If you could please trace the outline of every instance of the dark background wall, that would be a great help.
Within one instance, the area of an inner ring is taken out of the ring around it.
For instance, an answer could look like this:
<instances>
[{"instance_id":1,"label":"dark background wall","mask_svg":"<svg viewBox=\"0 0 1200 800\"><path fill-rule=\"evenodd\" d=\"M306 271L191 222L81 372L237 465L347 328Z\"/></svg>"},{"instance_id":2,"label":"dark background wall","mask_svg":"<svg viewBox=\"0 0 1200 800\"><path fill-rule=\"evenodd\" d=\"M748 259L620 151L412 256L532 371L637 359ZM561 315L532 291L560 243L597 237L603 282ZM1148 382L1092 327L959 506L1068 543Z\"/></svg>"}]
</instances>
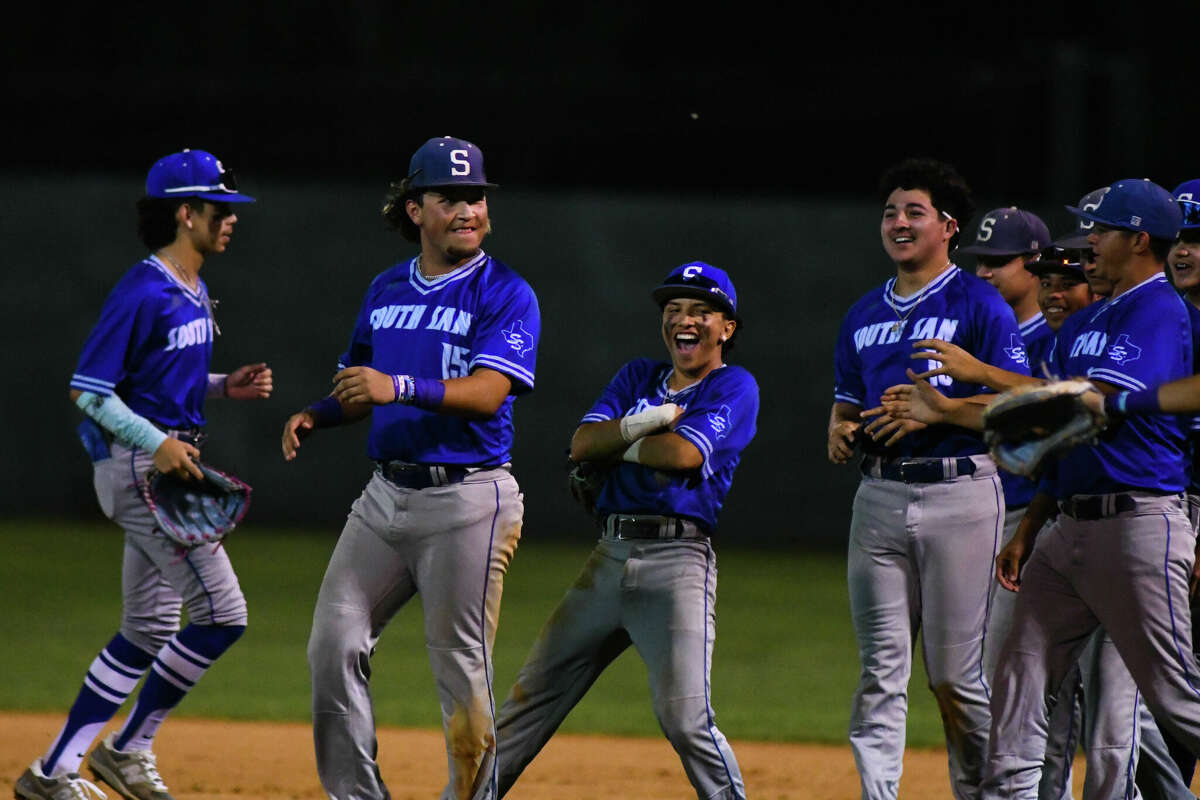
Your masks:
<instances>
[{"instance_id":1,"label":"dark background wall","mask_svg":"<svg viewBox=\"0 0 1200 800\"><path fill-rule=\"evenodd\" d=\"M503 185L491 200L496 231L486 247L529 279L541 298L544 326L536 393L518 402L516 468L528 496L527 535L551 537L578 530L581 518L562 490L562 453L579 416L623 360L663 352L648 291L674 264L702 258L732 271L748 326L734 358L757 374L764 396L758 438L747 452L723 519L729 538L835 544L843 537L855 475L824 461L833 338L845 307L892 272L879 246L874 180L888 163L911 154L931 154L956 163L978 192L980 209L1015 203L1042 213L1055 233L1070 225L1061 205L1118 178L1145 175L1170 188L1197 172L1190 75L1155 25L1116 4L1050 8L1011 4L982 11L944 4L897 8L792 9L796 22L768 7L712 10L680 5L519 3L487 8L373 1L348 4L259 2L182 9L57 5L2 33L6 106L0 208L5 390L0 399L7 430L0 472L0 514L96 515L88 465L71 432L79 415L66 401L66 382L105 293L142 251L133 233L133 204L152 160L188 145L214 151L262 201L242 214L230 253L207 264L203 274L220 305L216 368L264 358L276 369L277 394L265 404L210 403L213 462L237 471L256 485L255 523L335 527L368 475L364 426L316 436L290 466L278 458L278 434L285 416L324 392L369 278L411 250L376 215L387 181L404 174L411 151L429 136L452 134L482 145L490 177ZM1181 5L1180 25L1196 12Z\"/></svg>"}]
</instances>

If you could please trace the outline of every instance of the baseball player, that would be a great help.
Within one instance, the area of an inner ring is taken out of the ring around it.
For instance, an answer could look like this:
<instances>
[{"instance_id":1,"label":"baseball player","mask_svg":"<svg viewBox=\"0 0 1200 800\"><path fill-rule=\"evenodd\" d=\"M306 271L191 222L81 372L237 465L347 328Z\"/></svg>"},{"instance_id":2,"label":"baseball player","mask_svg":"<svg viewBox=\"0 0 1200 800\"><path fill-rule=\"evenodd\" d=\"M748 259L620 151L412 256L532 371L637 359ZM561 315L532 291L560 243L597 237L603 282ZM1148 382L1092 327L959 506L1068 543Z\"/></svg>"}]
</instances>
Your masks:
<instances>
[{"instance_id":1,"label":"baseball player","mask_svg":"<svg viewBox=\"0 0 1200 800\"><path fill-rule=\"evenodd\" d=\"M1056 501L1061 514L1041 532L1025 524L997 562L999 579L1011 590L1020 587L1012 631L1002 652L994 683L993 714L985 797L1034 797L1044 741L1046 686L1057 686L1091 634L1102 625L1155 716L1192 747L1200 744L1200 697L1194 681L1199 672L1189 648L1179 649L1176 642L1190 639L1190 616L1185 609L1195 538L1179 498L1186 484L1185 439L1177 419L1164 415L1130 418L1093 445L1074 448L1048 467L1030 510ZM1140 388L1191 373L1190 327L1185 310L1162 274L1163 261L1180 224L1178 206L1167 192L1149 181L1131 179L1115 182L1094 209L1071 208L1072 212L1095 223L1089 237L1098 270L1114 283L1111 298L1076 315L1060 333L1053 353L1054 374L1087 376L1103 391ZM1138 696L1134 691L1128 714L1132 717Z\"/></svg>"},{"instance_id":2,"label":"baseball player","mask_svg":"<svg viewBox=\"0 0 1200 800\"><path fill-rule=\"evenodd\" d=\"M1083 741L1088 763L1084 799L1120 796L1135 792L1132 780L1135 772L1148 798L1193 798L1182 781L1155 722L1138 698L1137 687L1104 629L1097 629L1060 685L1050 711L1047 746L1038 795L1043 798L1070 797L1070 757L1075 750L1074 737L1065 740L1069 746L1062 747L1062 731L1070 731L1076 696L1086 705ZM1060 342L1074 338L1075 327L1100 308L1092 305L1085 315L1071 316L1072 311L1089 303L1089 288L1105 295L1113 292L1113 282L1086 258L1087 286L1080 264L1064 258L1078 252L1054 248L1027 268L1039 275L1043 290L1038 299ZM962 402L945 399L920 376L916 376L917 393L906 392L914 387L891 387L885 394L885 409L897 416L911 416L926 423L953 421L980 430L980 405L973 406L974 415L966 420L949 413L955 403L966 409ZM982 364L949 344L936 355L920 351L913 356L944 360L945 365L936 372L960 379L1000 372ZM1014 536L1028 543L1051 517L1055 507L1044 494L1030 504ZM1093 255L1087 237L1093 224L1083 219L1080 228L1055 244L1088 248L1079 254ZM1085 195L1078 208L1095 209L1107 188ZM1003 580L1004 566L1014 555L1007 544L998 557L998 577ZM895 396L914 397L912 408L889 401ZM1012 375L1000 382L1027 380L1023 376ZM1000 597L1016 598L1010 590Z\"/></svg>"},{"instance_id":3,"label":"baseball player","mask_svg":"<svg viewBox=\"0 0 1200 800\"><path fill-rule=\"evenodd\" d=\"M99 743L86 759L93 775L130 800L170 800L151 748L159 726L213 663L243 634L247 621L246 605L226 549L215 545L183 550L156 530L154 518L138 490L149 469L201 477L195 464L204 435L206 397L266 398L273 389L271 370L263 363L244 366L227 375L209 373L216 326L207 286L198 274L207 256L226 251L237 219L233 204L254 201L238 191L232 175L210 152L187 149L156 161L146 177L146 194L137 204L139 237L151 253L125 273L108 296L70 380L70 398L87 416L78 432L94 463L94 485L102 511L125 531L122 571L123 612L119 630L93 660L65 723L48 750L15 781L15 796L29 800L105 797L101 790L78 774L90 744L149 670L133 709L122 728ZM180 612L186 606L189 623L180 630Z\"/></svg>"},{"instance_id":4,"label":"baseball player","mask_svg":"<svg viewBox=\"0 0 1200 800\"><path fill-rule=\"evenodd\" d=\"M392 187L382 215L410 241L420 245L419 253L380 273L370 284L330 395L288 418L281 437L285 459L294 459L303 438L316 430L372 417L367 450L377 469L360 498L355 502L330 561L317 600L307 654L312 678L314 734L318 772L324 789L336 800L379 800L389 796L376 764L376 742L369 684L371 654L387 622L418 590L422 595L426 644L442 707L450 776L442 798L490 798L495 796L495 734L491 655L504 575L520 537L524 499L510 470L514 396L532 390L540 320L536 296L523 278L480 248L490 228L483 156L476 144L443 136L426 141L412 156L407 177Z\"/></svg>"},{"instance_id":5,"label":"baseball player","mask_svg":"<svg viewBox=\"0 0 1200 800\"><path fill-rule=\"evenodd\" d=\"M1200 369L1200 179L1183 182L1172 191L1182 212L1182 224L1178 235L1167 257L1168 276L1175 287L1184 297L1191 324L1193 346L1193 369ZM1187 491L1188 513L1195 531L1200 525L1200 417L1193 416L1188 423L1191 448L1190 476ZM1178 780L1189 786L1195 773L1196 756L1167 731L1163 731L1164 746L1179 773ZM1153 773L1139 768L1137 779L1145 797L1151 800L1172 795L1158 788L1164 779L1159 770ZM1198 606L1197 593L1193 590L1191 597L1192 618L1195 619ZM1194 626L1192 652L1197 652ZM1196 580L1197 565L1193 564L1193 585ZM1192 797L1190 793L1179 796Z\"/></svg>"},{"instance_id":6,"label":"baseball player","mask_svg":"<svg viewBox=\"0 0 1200 800\"><path fill-rule=\"evenodd\" d=\"M1012 309L1019 325L1020 337L1010 345L1023 348L1026 364L1033 370L1043 361L1053 339L1053 333L1039 307L1039 278L1025 266L1038 258L1051 239L1047 226L1037 215L1014 207L992 209L984 215L979 225L974 243L957 252L976 256L976 275L994 286ZM984 653L984 666L989 679L993 673L998 652L1011 622L1013 595L1000 591L998 582L993 585ZM1002 546L1010 540L1034 493L1034 483L1029 479L1001 470L999 474L1004 491L1005 512Z\"/></svg>"},{"instance_id":7,"label":"baseball player","mask_svg":"<svg viewBox=\"0 0 1200 800\"><path fill-rule=\"evenodd\" d=\"M993 560L1002 528L1004 501L997 471L978 434L949 426L929 426L880 416L862 430L861 411L875 405L885 389L904 379L913 340L936 338L957 343L983 359L1013 370L1028 371L1015 315L995 288L955 266L949 256L973 207L968 186L950 166L933 160L911 159L888 169L880 181L883 248L896 267L896 275L853 305L843 321L835 352L835 397L829 425L829 458L835 463L846 463L861 440L863 477L854 500L849 543L848 585L862 669L849 727L864 798L896 798L901 773L912 646L920 632L931 686L943 715L953 794L959 798L977 796L989 722L988 687L982 660ZM948 379L939 386L952 397L975 396L982 386Z\"/></svg>"},{"instance_id":8,"label":"baseball player","mask_svg":"<svg viewBox=\"0 0 1200 800\"><path fill-rule=\"evenodd\" d=\"M708 687L715 632L716 560L710 540L742 452L754 436L759 405L758 385L747 370L723 362L740 328L735 288L725 271L702 262L690 262L674 269L652 295L661 308L661 332L670 362L639 358L624 365L584 416L571 441L571 457L577 461L615 463L595 504L602 531L600 541L580 574L542 630L498 715L500 795L505 794L607 665L632 644L646 663L656 718L680 758L698 798L728 800L746 797L742 775L730 746L716 726Z\"/></svg>"}]
</instances>

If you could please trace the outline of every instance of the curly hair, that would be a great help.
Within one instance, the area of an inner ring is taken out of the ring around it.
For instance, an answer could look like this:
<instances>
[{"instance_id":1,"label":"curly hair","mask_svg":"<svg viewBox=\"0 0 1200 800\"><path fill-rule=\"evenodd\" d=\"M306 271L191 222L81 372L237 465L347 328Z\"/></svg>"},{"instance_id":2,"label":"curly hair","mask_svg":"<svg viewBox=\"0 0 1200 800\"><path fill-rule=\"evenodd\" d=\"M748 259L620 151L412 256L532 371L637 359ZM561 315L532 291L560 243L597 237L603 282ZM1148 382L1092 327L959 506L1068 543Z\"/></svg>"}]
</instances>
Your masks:
<instances>
[{"instance_id":1,"label":"curly hair","mask_svg":"<svg viewBox=\"0 0 1200 800\"><path fill-rule=\"evenodd\" d=\"M908 190L920 189L929 193L931 202L934 208L949 215L957 221L957 230L949 243L949 250L955 249L962 232L976 210L971 191L965 180L952 165L932 158L908 158L888 168L880 179L878 189L879 202L885 203L892 192L898 188Z\"/></svg>"},{"instance_id":2,"label":"curly hair","mask_svg":"<svg viewBox=\"0 0 1200 800\"><path fill-rule=\"evenodd\" d=\"M203 213L205 201L198 198L162 198L143 196L137 202L137 236L150 251L156 251L172 243L176 239L177 225L175 214L179 207L185 203L198 213Z\"/></svg>"},{"instance_id":3,"label":"curly hair","mask_svg":"<svg viewBox=\"0 0 1200 800\"><path fill-rule=\"evenodd\" d=\"M420 243L420 228L409 218L406 208L407 201L412 200L420 204L424 190L411 187L412 177L406 177L400 181L390 183L381 210L382 215L391 228L400 231L405 240L414 243Z\"/></svg>"}]
</instances>

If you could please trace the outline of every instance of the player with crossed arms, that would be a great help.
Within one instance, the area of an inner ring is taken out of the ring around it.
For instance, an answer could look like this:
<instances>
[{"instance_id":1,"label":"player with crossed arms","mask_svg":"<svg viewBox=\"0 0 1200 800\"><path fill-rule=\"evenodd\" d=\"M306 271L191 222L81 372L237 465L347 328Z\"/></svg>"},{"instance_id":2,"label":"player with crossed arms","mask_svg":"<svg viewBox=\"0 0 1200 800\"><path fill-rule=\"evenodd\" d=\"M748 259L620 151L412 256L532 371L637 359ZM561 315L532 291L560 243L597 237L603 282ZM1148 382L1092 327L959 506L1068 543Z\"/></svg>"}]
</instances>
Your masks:
<instances>
[{"instance_id":1,"label":"player with crossed arms","mask_svg":"<svg viewBox=\"0 0 1200 800\"><path fill-rule=\"evenodd\" d=\"M495 797L495 733L491 654L498 618L503 578L520 538L524 499L510 470L514 396L533 390L540 317L535 294L522 277L480 249L490 227L482 152L471 142L444 136L428 140L412 156L408 177L394 186L382 213L409 241L420 244L420 252L377 275L368 289L346 352L341 356L332 394L288 418L282 434L284 458L294 459L303 439L315 430L372 418L367 454L377 463L374 475L352 508L326 571L316 605L308 651L312 679L314 736L318 771L324 789L335 800L381 800L389 796L376 763L376 739L369 685L371 656L387 622L419 591L422 595L426 644L441 703L449 771L444 800Z\"/></svg>"},{"instance_id":2,"label":"player with crossed arms","mask_svg":"<svg viewBox=\"0 0 1200 800\"><path fill-rule=\"evenodd\" d=\"M506 793L603 670L632 644L647 666L655 714L664 733L680 757L692 786L701 800L738 800L746 796L743 778L731 748L714 721L709 682L715 631L716 557L710 540L742 452L754 436L759 405L758 385L747 370L723 361L740 328L735 287L724 270L702 262L691 262L674 269L652 295L661 308L660 330L670 362L636 358L622 367L583 418L571 441L571 458L581 462L602 462L612 468L595 503L602 537L580 575L542 629L498 715L500 792Z\"/></svg>"},{"instance_id":3,"label":"player with crossed arms","mask_svg":"<svg viewBox=\"0 0 1200 800\"><path fill-rule=\"evenodd\" d=\"M87 759L92 773L130 800L170 800L151 748L160 725L218 657L242 635L248 620L245 601L226 550L218 545L183 549L156 529L155 518L138 490L150 469L197 478L206 397L267 398L273 389L272 371L263 363L244 366L227 375L209 373L216 325L208 289L198 273L207 257L227 250L237 218L231 204L254 201L237 190L233 177L212 154L188 149L159 159L147 173L146 194L137 204L139 238L152 253L125 273L107 298L70 381L72 401L88 415L79 432L94 463L94 485L102 511L125 531L122 565L122 617L119 631L92 662L66 722L47 752L19 778L13 788L18 799L43 800L105 795L78 774L86 750L149 669L149 674L123 727L99 743ZM181 609L186 605L190 624L179 630Z\"/></svg>"}]
</instances>

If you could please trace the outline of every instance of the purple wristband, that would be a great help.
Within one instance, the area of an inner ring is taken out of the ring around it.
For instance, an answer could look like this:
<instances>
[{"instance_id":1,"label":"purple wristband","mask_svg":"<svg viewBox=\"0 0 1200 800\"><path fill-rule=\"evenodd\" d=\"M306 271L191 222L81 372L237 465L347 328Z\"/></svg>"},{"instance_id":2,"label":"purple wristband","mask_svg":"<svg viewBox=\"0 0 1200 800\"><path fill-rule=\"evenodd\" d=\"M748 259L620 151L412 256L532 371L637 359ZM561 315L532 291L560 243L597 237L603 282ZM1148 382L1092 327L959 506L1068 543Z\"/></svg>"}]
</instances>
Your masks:
<instances>
[{"instance_id":1,"label":"purple wristband","mask_svg":"<svg viewBox=\"0 0 1200 800\"><path fill-rule=\"evenodd\" d=\"M314 425L317 429L339 426L343 420L343 408L336 398L331 395L310 405L307 409L314 417Z\"/></svg>"},{"instance_id":2,"label":"purple wristband","mask_svg":"<svg viewBox=\"0 0 1200 800\"><path fill-rule=\"evenodd\" d=\"M445 391L445 385L440 379L414 378L414 393L410 404L428 410L436 410L440 408L444 399Z\"/></svg>"},{"instance_id":3,"label":"purple wristband","mask_svg":"<svg viewBox=\"0 0 1200 800\"><path fill-rule=\"evenodd\" d=\"M1126 414L1137 414L1142 415L1163 413L1158 400L1158 387L1153 387L1148 389L1124 393L1125 399L1121 405Z\"/></svg>"}]
</instances>

